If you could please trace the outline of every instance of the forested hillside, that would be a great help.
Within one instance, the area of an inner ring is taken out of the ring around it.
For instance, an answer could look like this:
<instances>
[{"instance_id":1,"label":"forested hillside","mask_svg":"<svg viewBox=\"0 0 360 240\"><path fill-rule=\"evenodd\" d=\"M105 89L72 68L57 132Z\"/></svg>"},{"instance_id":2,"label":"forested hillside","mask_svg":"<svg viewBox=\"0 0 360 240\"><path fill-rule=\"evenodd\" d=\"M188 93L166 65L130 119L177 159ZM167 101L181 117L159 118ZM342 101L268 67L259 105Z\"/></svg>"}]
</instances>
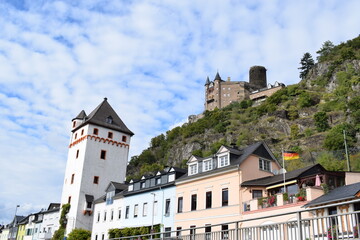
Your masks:
<instances>
[{"instance_id":1,"label":"forested hillside","mask_svg":"<svg viewBox=\"0 0 360 240\"><path fill-rule=\"evenodd\" d=\"M290 170L318 162L330 170L346 170L343 129L346 131L346 138L350 153L351 164L352 170L360 170L360 156L359 151L360 129L360 36L354 39L335 46L329 41L325 42L319 51L315 61L309 53L305 53L300 63L300 75L302 79L298 84L287 86L270 97L259 106L253 106L250 100L234 103L225 108L204 112L204 117L196 122L177 127L152 139L149 147L138 156L131 157L128 167L127 179L135 179L162 168L166 165L170 165L184 167L190 155L206 156L215 153L222 144L230 145L235 144L240 148L258 141L265 141L277 157L281 160L281 149L297 151L302 158L287 163L286 168Z\"/></svg>"}]
</instances>

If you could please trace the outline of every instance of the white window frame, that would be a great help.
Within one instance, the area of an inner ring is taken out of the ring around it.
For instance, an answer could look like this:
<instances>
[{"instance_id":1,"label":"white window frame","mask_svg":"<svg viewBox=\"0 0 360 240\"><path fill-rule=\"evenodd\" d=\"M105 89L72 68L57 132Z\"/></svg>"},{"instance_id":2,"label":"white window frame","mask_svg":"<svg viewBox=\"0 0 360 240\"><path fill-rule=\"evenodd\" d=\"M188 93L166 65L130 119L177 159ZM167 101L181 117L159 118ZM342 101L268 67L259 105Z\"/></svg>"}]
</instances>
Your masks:
<instances>
[{"instance_id":1,"label":"white window frame","mask_svg":"<svg viewBox=\"0 0 360 240\"><path fill-rule=\"evenodd\" d=\"M224 154L218 155L218 166L219 168L223 167L228 166L230 165L229 154L228 153ZM225 158L225 161L224 161L221 159Z\"/></svg>"},{"instance_id":2,"label":"white window frame","mask_svg":"<svg viewBox=\"0 0 360 240\"><path fill-rule=\"evenodd\" d=\"M265 171L271 172L272 170L271 161L266 159L260 158L259 159L259 169ZM268 164L269 168L270 169L266 169L265 164L265 163Z\"/></svg>"},{"instance_id":3,"label":"white window frame","mask_svg":"<svg viewBox=\"0 0 360 240\"><path fill-rule=\"evenodd\" d=\"M143 204L143 217L146 217L148 213L148 203L146 202L144 203Z\"/></svg>"},{"instance_id":4,"label":"white window frame","mask_svg":"<svg viewBox=\"0 0 360 240\"><path fill-rule=\"evenodd\" d=\"M203 172L209 171L213 169L212 159L206 159L208 160L203 160Z\"/></svg>"},{"instance_id":5,"label":"white window frame","mask_svg":"<svg viewBox=\"0 0 360 240\"><path fill-rule=\"evenodd\" d=\"M168 182L176 181L175 180L175 174L170 174L168 177Z\"/></svg>"},{"instance_id":6,"label":"white window frame","mask_svg":"<svg viewBox=\"0 0 360 240\"><path fill-rule=\"evenodd\" d=\"M189 167L189 175L193 175L198 173L198 164L197 162L195 163L189 164L188 169Z\"/></svg>"}]
</instances>

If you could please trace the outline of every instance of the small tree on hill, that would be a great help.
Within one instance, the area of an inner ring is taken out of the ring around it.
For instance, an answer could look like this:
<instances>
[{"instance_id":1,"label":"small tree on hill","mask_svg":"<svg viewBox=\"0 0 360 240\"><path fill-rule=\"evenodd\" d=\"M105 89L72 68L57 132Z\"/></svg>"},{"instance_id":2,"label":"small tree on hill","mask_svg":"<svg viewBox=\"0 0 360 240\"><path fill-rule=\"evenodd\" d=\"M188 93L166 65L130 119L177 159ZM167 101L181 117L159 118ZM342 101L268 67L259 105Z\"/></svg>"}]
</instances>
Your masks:
<instances>
[{"instance_id":1,"label":"small tree on hill","mask_svg":"<svg viewBox=\"0 0 360 240\"><path fill-rule=\"evenodd\" d=\"M301 67L297 68L301 70L300 73L300 78L303 79L306 77L310 70L314 65L314 61L310 53L306 52L303 56L300 63L301 65Z\"/></svg>"},{"instance_id":2,"label":"small tree on hill","mask_svg":"<svg viewBox=\"0 0 360 240\"><path fill-rule=\"evenodd\" d=\"M325 131L330 128L330 127L328 123L328 117L326 113L324 112L318 112L314 115L315 125L316 127L319 132L321 132Z\"/></svg>"},{"instance_id":3,"label":"small tree on hill","mask_svg":"<svg viewBox=\"0 0 360 240\"><path fill-rule=\"evenodd\" d=\"M334 47L334 44L330 41L325 41L322 46L321 49L316 52L316 53L320 55L317 58L318 61L322 61L326 60L326 57L330 55L331 52Z\"/></svg>"}]
</instances>

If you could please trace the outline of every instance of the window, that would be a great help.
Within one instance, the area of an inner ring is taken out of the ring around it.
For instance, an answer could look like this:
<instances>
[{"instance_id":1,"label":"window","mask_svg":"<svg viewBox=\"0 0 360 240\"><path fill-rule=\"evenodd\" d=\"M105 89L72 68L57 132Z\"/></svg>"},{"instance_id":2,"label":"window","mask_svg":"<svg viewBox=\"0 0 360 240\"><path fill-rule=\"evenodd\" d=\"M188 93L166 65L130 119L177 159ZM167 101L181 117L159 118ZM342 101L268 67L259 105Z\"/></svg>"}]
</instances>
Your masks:
<instances>
[{"instance_id":1,"label":"window","mask_svg":"<svg viewBox=\"0 0 360 240\"><path fill-rule=\"evenodd\" d=\"M92 202L88 201L87 203L86 201L86 207L87 209L91 209L92 207Z\"/></svg>"},{"instance_id":2,"label":"window","mask_svg":"<svg viewBox=\"0 0 360 240\"><path fill-rule=\"evenodd\" d=\"M207 209L212 207L212 192L210 191L208 192L206 192L206 207Z\"/></svg>"},{"instance_id":3,"label":"window","mask_svg":"<svg viewBox=\"0 0 360 240\"><path fill-rule=\"evenodd\" d=\"M262 190L252 190L252 198L254 199L258 198L262 198Z\"/></svg>"},{"instance_id":4,"label":"window","mask_svg":"<svg viewBox=\"0 0 360 240\"><path fill-rule=\"evenodd\" d=\"M114 210L112 208L111 211L110 221L112 221L114 217Z\"/></svg>"},{"instance_id":5,"label":"window","mask_svg":"<svg viewBox=\"0 0 360 240\"><path fill-rule=\"evenodd\" d=\"M228 188L224 188L226 189L222 189L222 206L228 206Z\"/></svg>"},{"instance_id":6,"label":"window","mask_svg":"<svg viewBox=\"0 0 360 240\"><path fill-rule=\"evenodd\" d=\"M103 221L106 221L107 213L105 210L104 213Z\"/></svg>"},{"instance_id":7,"label":"window","mask_svg":"<svg viewBox=\"0 0 360 240\"><path fill-rule=\"evenodd\" d=\"M98 129L96 128L93 129L93 134L96 135L98 135Z\"/></svg>"},{"instance_id":8,"label":"window","mask_svg":"<svg viewBox=\"0 0 360 240\"><path fill-rule=\"evenodd\" d=\"M99 176L94 176L93 182L94 184L98 184L99 182Z\"/></svg>"},{"instance_id":9,"label":"window","mask_svg":"<svg viewBox=\"0 0 360 240\"><path fill-rule=\"evenodd\" d=\"M122 141L125 142L127 141L127 137L126 136L122 136Z\"/></svg>"},{"instance_id":10,"label":"window","mask_svg":"<svg viewBox=\"0 0 360 240\"><path fill-rule=\"evenodd\" d=\"M106 239L105 238L105 235L103 233L102 235L102 240Z\"/></svg>"},{"instance_id":11,"label":"window","mask_svg":"<svg viewBox=\"0 0 360 240\"><path fill-rule=\"evenodd\" d=\"M221 167L228 166L229 164L229 160L228 155L222 155L224 156L219 156L218 159L219 159L218 162L219 160L218 166Z\"/></svg>"},{"instance_id":12,"label":"window","mask_svg":"<svg viewBox=\"0 0 360 240\"><path fill-rule=\"evenodd\" d=\"M227 239L229 238L228 225L222 225L221 228L222 232L221 237L222 235L221 239Z\"/></svg>"},{"instance_id":13,"label":"window","mask_svg":"<svg viewBox=\"0 0 360 240\"><path fill-rule=\"evenodd\" d=\"M271 161L263 159L260 158L259 161L259 169L262 170L267 171L271 171Z\"/></svg>"},{"instance_id":14,"label":"window","mask_svg":"<svg viewBox=\"0 0 360 240\"><path fill-rule=\"evenodd\" d=\"M164 237L168 237L167 238L171 237L171 227L165 227L165 230Z\"/></svg>"},{"instance_id":15,"label":"window","mask_svg":"<svg viewBox=\"0 0 360 240\"><path fill-rule=\"evenodd\" d=\"M189 165L189 175L192 175L197 173L198 171L197 167L197 163L196 163Z\"/></svg>"},{"instance_id":16,"label":"window","mask_svg":"<svg viewBox=\"0 0 360 240\"><path fill-rule=\"evenodd\" d=\"M125 218L128 219L129 217L129 206L126 206Z\"/></svg>"},{"instance_id":17,"label":"window","mask_svg":"<svg viewBox=\"0 0 360 240\"><path fill-rule=\"evenodd\" d=\"M156 200L154 203L154 207L153 205L154 209L153 211L154 211L153 215L156 216L157 214L157 206L158 202Z\"/></svg>"},{"instance_id":18,"label":"window","mask_svg":"<svg viewBox=\"0 0 360 240\"><path fill-rule=\"evenodd\" d=\"M75 139L77 139L77 133L75 133Z\"/></svg>"},{"instance_id":19,"label":"window","mask_svg":"<svg viewBox=\"0 0 360 240\"><path fill-rule=\"evenodd\" d=\"M144 217L147 216L148 208L148 204L147 203L143 203L143 215Z\"/></svg>"},{"instance_id":20,"label":"window","mask_svg":"<svg viewBox=\"0 0 360 240\"><path fill-rule=\"evenodd\" d=\"M113 122L113 118L110 116L109 115L106 119L106 123L112 124Z\"/></svg>"},{"instance_id":21,"label":"window","mask_svg":"<svg viewBox=\"0 0 360 240\"><path fill-rule=\"evenodd\" d=\"M105 150L101 150L100 159L104 159L105 161L106 157L106 151Z\"/></svg>"},{"instance_id":22,"label":"window","mask_svg":"<svg viewBox=\"0 0 360 240\"><path fill-rule=\"evenodd\" d=\"M170 214L170 199L166 199L165 206L165 216L169 216Z\"/></svg>"},{"instance_id":23,"label":"window","mask_svg":"<svg viewBox=\"0 0 360 240\"><path fill-rule=\"evenodd\" d=\"M81 132L81 137L84 133L84 129L82 129Z\"/></svg>"},{"instance_id":24,"label":"window","mask_svg":"<svg viewBox=\"0 0 360 240\"><path fill-rule=\"evenodd\" d=\"M134 207L134 218L137 218L138 216L138 204L135 204Z\"/></svg>"},{"instance_id":25,"label":"window","mask_svg":"<svg viewBox=\"0 0 360 240\"><path fill-rule=\"evenodd\" d=\"M177 211L178 213L182 213L183 209L183 197L179 197L178 200L178 207Z\"/></svg>"},{"instance_id":26,"label":"window","mask_svg":"<svg viewBox=\"0 0 360 240\"><path fill-rule=\"evenodd\" d=\"M115 195L115 191L109 191L111 192L107 192L106 195L106 205L109 205L113 203L113 198Z\"/></svg>"},{"instance_id":27,"label":"window","mask_svg":"<svg viewBox=\"0 0 360 240\"><path fill-rule=\"evenodd\" d=\"M181 233L182 227L177 227L176 237L177 235L177 237L181 236Z\"/></svg>"},{"instance_id":28,"label":"window","mask_svg":"<svg viewBox=\"0 0 360 240\"><path fill-rule=\"evenodd\" d=\"M98 235L95 235L95 240L98 240Z\"/></svg>"},{"instance_id":29,"label":"window","mask_svg":"<svg viewBox=\"0 0 360 240\"><path fill-rule=\"evenodd\" d=\"M71 201L71 196L69 196L68 198L68 202L70 205Z\"/></svg>"},{"instance_id":30,"label":"window","mask_svg":"<svg viewBox=\"0 0 360 240\"><path fill-rule=\"evenodd\" d=\"M79 150L77 150L76 155L76 160L78 158L79 154Z\"/></svg>"},{"instance_id":31,"label":"window","mask_svg":"<svg viewBox=\"0 0 360 240\"><path fill-rule=\"evenodd\" d=\"M118 213L118 219L121 219L121 208L119 208Z\"/></svg>"},{"instance_id":32,"label":"window","mask_svg":"<svg viewBox=\"0 0 360 240\"><path fill-rule=\"evenodd\" d=\"M72 174L71 179L71 184L75 183L74 182L74 180L75 174Z\"/></svg>"},{"instance_id":33,"label":"window","mask_svg":"<svg viewBox=\"0 0 360 240\"><path fill-rule=\"evenodd\" d=\"M161 178L156 178L156 185L162 184L161 183Z\"/></svg>"},{"instance_id":34,"label":"window","mask_svg":"<svg viewBox=\"0 0 360 240\"><path fill-rule=\"evenodd\" d=\"M190 240L194 240L195 239L196 229L195 230L196 226L195 225L191 225L193 226L190 226Z\"/></svg>"},{"instance_id":35,"label":"window","mask_svg":"<svg viewBox=\"0 0 360 240\"><path fill-rule=\"evenodd\" d=\"M196 210L197 200L197 194L193 194L192 196L191 194L191 211L192 211Z\"/></svg>"},{"instance_id":36,"label":"window","mask_svg":"<svg viewBox=\"0 0 360 240\"><path fill-rule=\"evenodd\" d=\"M205 227L205 240L210 240L211 238L211 225L210 224L206 224Z\"/></svg>"},{"instance_id":37,"label":"window","mask_svg":"<svg viewBox=\"0 0 360 240\"><path fill-rule=\"evenodd\" d=\"M76 120L75 122L74 120L72 128L73 126L73 129L76 125Z\"/></svg>"},{"instance_id":38,"label":"window","mask_svg":"<svg viewBox=\"0 0 360 240\"><path fill-rule=\"evenodd\" d=\"M145 186L145 182L141 182L141 186L139 187L144 188L145 188L146 184Z\"/></svg>"},{"instance_id":39,"label":"window","mask_svg":"<svg viewBox=\"0 0 360 240\"><path fill-rule=\"evenodd\" d=\"M112 139L113 137L113 133L112 132L108 132L108 138Z\"/></svg>"},{"instance_id":40,"label":"window","mask_svg":"<svg viewBox=\"0 0 360 240\"><path fill-rule=\"evenodd\" d=\"M176 181L175 180L175 174L170 174L168 177L168 182Z\"/></svg>"},{"instance_id":41,"label":"window","mask_svg":"<svg viewBox=\"0 0 360 240\"><path fill-rule=\"evenodd\" d=\"M98 212L97 215L97 222L101 221L100 220L100 212Z\"/></svg>"},{"instance_id":42,"label":"window","mask_svg":"<svg viewBox=\"0 0 360 240\"><path fill-rule=\"evenodd\" d=\"M207 160L203 161L203 169L204 173L206 171L212 170L212 160L210 159L211 160Z\"/></svg>"}]
</instances>

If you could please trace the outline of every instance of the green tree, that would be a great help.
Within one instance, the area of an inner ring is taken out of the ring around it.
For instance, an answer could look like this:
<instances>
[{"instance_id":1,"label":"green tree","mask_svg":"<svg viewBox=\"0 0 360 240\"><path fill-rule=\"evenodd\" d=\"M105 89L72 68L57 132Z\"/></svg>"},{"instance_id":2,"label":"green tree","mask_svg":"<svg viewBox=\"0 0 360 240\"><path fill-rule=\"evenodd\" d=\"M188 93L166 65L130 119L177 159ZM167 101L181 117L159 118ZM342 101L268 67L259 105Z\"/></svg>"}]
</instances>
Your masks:
<instances>
[{"instance_id":1,"label":"green tree","mask_svg":"<svg viewBox=\"0 0 360 240\"><path fill-rule=\"evenodd\" d=\"M329 124L328 123L328 117L326 113L327 112L317 112L314 116L315 124L316 128L319 132L323 132L330 128Z\"/></svg>"},{"instance_id":2,"label":"green tree","mask_svg":"<svg viewBox=\"0 0 360 240\"><path fill-rule=\"evenodd\" d=\"M352 147L355 145L356 141L356 130L352 125L347 123L343 123L336 126L329 131L325 138L324 143L324 147L329 150L337 150L344 149L344 139L343 130L347 131L346 132L346 138L348 147Z\"/></svg>"},{"instance_id":3,"label":"green tree","mask_svg":"<svg viewBox=\"0 0 360 240\"><path fill-rule=\"evenodd\" d=\"M64 204L63 206L62 204L62 209L59 221L60 225L59 229L55 231L53 237L50 239L55 240L63 240L65 232L65 230L67 222L66 215L69 211L71 206L70 204Z\"/></svg>"},{"instance_id":4,"label":"green tree","mask_svg":"<svg viewBox=\"0 0 360 240\"><path fill-rule=\"evenodd\" d=\"M297 69L300 69L300 77L301 79L305 79L310 70L314 65L314 61L310 53L306 52L303 56L300 63L301 65L302 66Z\"/></svg>"},{"instance_id":5,"label":"green tree","mask_svg":"<svg viewBox=\"0 0 360 240\"><path fill-rule=\"evenodd\" d=\"M299 138L299 126L297 124L293 124L292 126L291 124L290 131L291 129L290 135L291 139L295 140L295 139Z\"/></svg>"},{"instance_id":6,"label":"green tree","mask_svg":"<svg viewBox=\"0 0 360 240\"><path fill-rule=\"evenodd\" d=\"M294 120L298 118L299 117L298 110L298 109L294 106L293 105L289 107L288 110L288 114L289 120Z\"/></svg>"},{"instance_id":7,"label":"green tree","mask_svg":"<svg viewBox=\"0 0 360 240\"><path fill-rule=\"evenodd\" d=\"M327 60L327 58L331 53L334 47L334 44L330 41L325 41L322 46L321 49L316 52L316 53L320 55L317 58L318 61L321 62L325 60Z\"/></svg>"},{"instance_id":8,"label":"green tree","mask_svg":"<svg viewBox=\"0 0 360 240\"><path fill-rule=\"evenodd\" d=\"M331 171L340 171L344 170L345 162L345 160L341 160L335 157L332 153L328 152L323 152L325 153L320 154L320 156L316 159L318 163L322 165L326 170Z\"/></svg>"},{"instance_id":9,"label":"green tree","mask_svg":"<svg viewBox=\"0 0 360 240\"><path fill-rule=\"evenodd\" d=\"M73 231L69 233L67 240L90 240L91 234L92 233L88 230L82 229L73 229L75 230L71 230Z\"/></svg>"}]
</instances>

